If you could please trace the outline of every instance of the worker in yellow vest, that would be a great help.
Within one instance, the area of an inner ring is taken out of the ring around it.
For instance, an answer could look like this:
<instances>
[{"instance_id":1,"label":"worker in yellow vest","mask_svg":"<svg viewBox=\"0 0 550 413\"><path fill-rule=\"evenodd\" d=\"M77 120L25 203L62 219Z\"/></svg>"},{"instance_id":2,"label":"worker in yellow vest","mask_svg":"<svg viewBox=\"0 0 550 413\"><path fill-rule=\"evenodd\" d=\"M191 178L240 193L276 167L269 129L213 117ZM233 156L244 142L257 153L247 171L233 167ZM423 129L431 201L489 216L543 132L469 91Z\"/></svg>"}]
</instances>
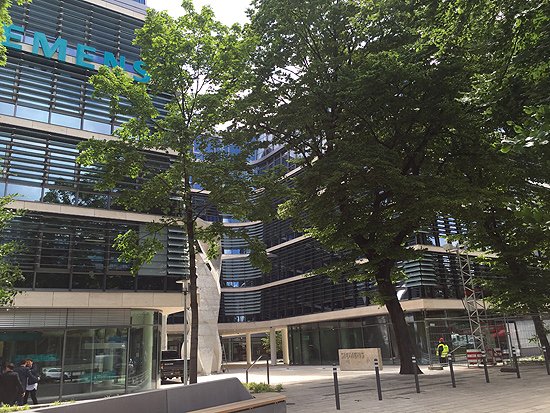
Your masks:
<instances>
[{"instance_id":1,"label":"worker in yellow vest","mask_svg":"<svg viewBox=\"0 0 550 413\"><path fill-rule=\"evenodd\" d=\"M444 340L445 339L441 338L439 340L439 344L437 348L437 353L439 357L440 363L441 364L446 364L447 362L447 357L449 352L449 348L447 344L445 344Z\"/></svg>"}]
</instances>

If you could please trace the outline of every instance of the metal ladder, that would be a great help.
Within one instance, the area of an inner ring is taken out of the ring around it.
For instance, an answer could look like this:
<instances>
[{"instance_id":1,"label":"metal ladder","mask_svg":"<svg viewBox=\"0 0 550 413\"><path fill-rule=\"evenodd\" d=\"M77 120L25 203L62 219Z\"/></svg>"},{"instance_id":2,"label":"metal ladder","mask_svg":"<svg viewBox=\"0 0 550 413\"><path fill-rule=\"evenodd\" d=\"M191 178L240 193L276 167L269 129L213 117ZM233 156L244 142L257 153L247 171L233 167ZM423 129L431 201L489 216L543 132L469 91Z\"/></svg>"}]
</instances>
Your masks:
<instances>
[{"instance_id":1,"label":"metal ladder","mask_svg":"<svg viewBox=\"0 0 550 413\"><path fill-rule=\"evenodd\" d=\"M228 363L226 354L225 347L221 341L221 336L220 338L220 342L222 350L222 361L221 368L224 373L229 371L228 367Z\"/></svg>"}]
</instances>

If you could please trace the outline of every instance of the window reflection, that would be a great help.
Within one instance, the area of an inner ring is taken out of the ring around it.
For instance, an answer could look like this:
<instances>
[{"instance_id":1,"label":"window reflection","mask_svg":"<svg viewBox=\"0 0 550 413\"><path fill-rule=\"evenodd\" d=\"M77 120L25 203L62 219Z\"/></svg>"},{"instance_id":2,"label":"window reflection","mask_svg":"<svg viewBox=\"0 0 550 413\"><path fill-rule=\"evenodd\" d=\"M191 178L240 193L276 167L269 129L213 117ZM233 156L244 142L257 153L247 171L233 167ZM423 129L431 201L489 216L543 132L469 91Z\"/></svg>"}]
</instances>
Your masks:
<instances>
[{"instance_id":1,"label":"window reflection","mask_svg":"<svg viewBox=\"0 0 550 413\"><path fill-rule=\"evenodd\" d=\"M75 204L76 196L75 192L70 190L52 189L46 189L44 197L43 202L50 203L58 204L73 205Z\"/></svg>"},{"instance_id":2,"label":"window reflection","mask_svg":"<svg viewBox=\"0 0 550 413\"><path fill-rule=\"evenodd\" d=\"M42 273L38 272L36 277L35 284L35 289L40 289L44 288L49 290L54 289L62 289L66 290L69 286L69 274L49 273Z\"/></svg>"},{"instance_id":3,"label":"window reflection","mask_svg":"<svg viewBox=\"0 0 550 413\"><path fill-rule=\"evenodd\" d=\"M94 397L102 397L157 388L158 357L160 340L159 327L159 318L154 311L138 311L138 317L133 317L121 325L96 328L75 327L66 329L60 328L54 329L31 327L26 327L25 324L36 325L36 318L21 320L21 330L11 329L0 333L0 356L4 363L12 362L18 363L21 358L32 358L41 377L38 396L41 403L49 403L61 398L70 399L88 399L92 393ZM63 311L55 310L45 319L58 325L65 323L68 318L74 322L73 317ZM88 321L82 313L84 323L90 322L95 315L92 309ZM10 319L15 315L3 314ZM18 320L17 310L13 310Z\"/></svg>"},{"instance_id":4,"label":"window reflection","mask_svg":"<svg viewBox=\"0 0 550 413\"><path fill-rule=\"evenodd\" d=\"M135 179L127 179L109 191L98 191L95 186L102 178L103 170L101 165L86 167L76 164L78 153L77 145L81 140L23 128L0 125L0 164L2 168L3 177L10 182L10 193L18 193L27 200L59 204L108 209L124 209L116 204L116 199L122 190L131 190L147 182L148 176ZM157 154L147 154L148 165L156 171L165 171L170 165L171 161L168 156ZM207 208L201 218L209 220L217 220L217 208ZM148 213L162 213L160 205L153 205ZM43 194L39 187L45 188Z\"/></svg>"},{"instance_id":5,"label":"window reflection","mask_svg":"<svg viewBox=\"0 0 550 413\"><path fill-rule=\"evenodd\" d=\"M77 397L89 393L98 393L104 395L125 393L126 384L127 338L127 329L123 328L100 328L102 329L69 331L67 335L64 388L64 395Z\"/></svg>"},{"instance_id":6,"label":"window reflection","mask_svg":"<svg viewBox=\"0 0 550 413\"><path fill-rule=\"evenodd\" d=\"M33 187L22 185L15 184L11 183L8 183L7 188L7 195L19 194L14 198L29 201L40 201L42 192L42 189L39 187Z\"/></svg>"},{"instance_id":7,"label":"window reflection","mask_svg":"<svg viewBox=\"0 0 550 413\"><path fill-rule=\"evenodd\" d=\"M63 330L41 331L28 331L5 331L0 334L0 343L2 344L0 354L5 363L12 362L18 365L20 359L25 358L32 358L36 366L41 377L38 394L39 402L44 403L52 402L59 399L62 346L63 338Z\"/></svg>"}]
</instances>

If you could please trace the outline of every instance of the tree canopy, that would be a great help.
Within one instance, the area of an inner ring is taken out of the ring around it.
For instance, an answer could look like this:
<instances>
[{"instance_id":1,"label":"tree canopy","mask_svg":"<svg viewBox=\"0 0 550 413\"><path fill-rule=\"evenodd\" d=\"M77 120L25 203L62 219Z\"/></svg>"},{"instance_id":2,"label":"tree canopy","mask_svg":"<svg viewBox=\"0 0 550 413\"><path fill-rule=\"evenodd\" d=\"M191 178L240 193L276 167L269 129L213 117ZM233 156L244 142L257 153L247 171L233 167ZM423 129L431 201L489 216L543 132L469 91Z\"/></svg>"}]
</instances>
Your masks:
<instances>
[{"instance_id":1,"label":"tree canopy","mask_svg":"<svg viewBox=\"0 0 550 413\"><path fill-rule=\"evenodd\" d=\"M548 181L550 160L547 143L549 86L550 74L548 63L550 56L549 40L550 10L548 2L530 1L483 2L483 10L498 10L493 20L482 19L484 36L478 39L479 49L489 58L494 69L480 76L468 96L485 110L486 124L491 125L495 143L507 156L496 155L478 166L475 176L471 174L473 183L483 192L484 202L467 204L454 213L465 223L467 230L462 237L471 249L482 249L492 252L482 260L491 267L490 278L482 281L490 293L489 299L494 310L509 313L534 313L535 328L542 343L548 347L548 342L539 313L548 311L550 303L548 261L549 193Z\"/></svg>"},{"instance_id":2,"label":"tree canopy","mask_svg":"<svg viewBox=\"0 0 550 413\"><path fill-rule=\"evenodd\" d=\"M445 2L388 0L382 1L338 1L255 0L248 35L258 45L250 58L248 92L244 99L238 126L244 133L270 135L272 143L281 145L295 153L301 171L294 179L294 193L280 208L281 216L295 218L305 232L334 250L347 251L348 261L333 266L334 274L352 270L356 279L374 278L378 287L379 301L387 307L393 324L403 373L411 373L413 349L394 283L403 277L395 270L397 262L418 257L420 253L407 248L407 239L416 231L426 228L441 215L457 216L468 206L491 205L491 196L501 196L507 187L505 174L513 169L522 173L515 181L519 192L527 190L527 176L533 169L518 167L518 160L505 156L498 145L500 132L509 130L508 121L522 118L524 104L534 97L544 79L533 72L514 78L527 63L532 40L538 49L545 47L541 27L545 7L536 2L458 1ZM523 22L523 16L539 16L538 22ZM546 62L542 58L538 70L543 72Z\"/></svg>"},{"instance_id":3,"label":"tree canopy","mask_svg":"<svg viewBox=\"0 0 550 413\"><path fill-rule=\"evenodd\" d=\"M186 14L178 19L150 10L143 29L138 30L136 40L151 79L148 85L134 83L119 69L102 68L93 79L97 97L110 99L112 113L132 117L116 131L119 141L88 142L80 159L84 164L102 163L106 171L103 186L111 188L126 177L144 179L138 190L122 190L118 202L126 208L143 211L160 210L165 216L163 222L151 225L151 235L166 225L181 225L186 229L190 247L197 238L213 242L226 231L221 224L198 227L191 193L198 188L207 189L211 203L238 218L260 217L268 210L270 184L264 197L251 196L254 190L274 181L278 174L254 177L247 161L248 152L263 144L279 146L294 154L299 173L293 175L288 199L279 205L279 217L291 217L302 230L332 250L345 252L346 260L322 269L336 280L343 271L355 280L375 279L379 303L387 307L394 329L403 373L412 373L414 348L396 292L396 283L403 279L395 263L420 257L421 252L406 247L410 236L432 224L439 216L454 216L472 230L471 243L486 243L505 260L494 264L510 267L512 260L495 240L516 253L516 264L532 269L533 250L518 258L517 250L533 241L541 248L537 233L521 225L516 214L534 199L545 208L546 180L540 159L517 151L502 151L501 140L514 137L529 118L524 107L546 105L548 4L535 1L457 0L452 1L254 0L250 13L251 21L243 34L238 26L228 28L216 22L209 7L197 14L188 0L183 3ZM137 267L161 247L152 237L148 242L129 232L117 240ZM165 151L175 158L169 169L161 172L150 169L143 151ZM190 248L192 331L196 331L196 296L195 249ZM216 128L231 121L226 131ZM196 335L190 346L196 349Z\"/></svg>"}]
</instances>

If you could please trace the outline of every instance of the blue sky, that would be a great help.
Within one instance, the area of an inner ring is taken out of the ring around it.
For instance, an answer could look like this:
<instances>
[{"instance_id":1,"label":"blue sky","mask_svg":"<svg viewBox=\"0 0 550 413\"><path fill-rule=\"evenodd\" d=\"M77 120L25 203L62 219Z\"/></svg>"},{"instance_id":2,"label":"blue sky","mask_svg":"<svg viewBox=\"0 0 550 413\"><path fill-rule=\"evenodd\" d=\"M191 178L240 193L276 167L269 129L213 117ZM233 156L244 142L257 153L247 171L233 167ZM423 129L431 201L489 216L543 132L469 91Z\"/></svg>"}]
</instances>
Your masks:
<instances>
[{"instance_id":1,"label":"blue sky","mask_svg":"<svg viewBox=\"0 0 550 413\"><path fill-rule=\"evenodd\" d=\"M210 5L213 9L215 13L216 19L229 26L236 22L243 24L248 22L245 11L249 6L250 0L193 0L196 9L199 10L205 5ZM146 0L147 5L152 8L159 10L167 10L170 15L177 18L181 13L181 0Z\"/></svg>"}]
</instances>

